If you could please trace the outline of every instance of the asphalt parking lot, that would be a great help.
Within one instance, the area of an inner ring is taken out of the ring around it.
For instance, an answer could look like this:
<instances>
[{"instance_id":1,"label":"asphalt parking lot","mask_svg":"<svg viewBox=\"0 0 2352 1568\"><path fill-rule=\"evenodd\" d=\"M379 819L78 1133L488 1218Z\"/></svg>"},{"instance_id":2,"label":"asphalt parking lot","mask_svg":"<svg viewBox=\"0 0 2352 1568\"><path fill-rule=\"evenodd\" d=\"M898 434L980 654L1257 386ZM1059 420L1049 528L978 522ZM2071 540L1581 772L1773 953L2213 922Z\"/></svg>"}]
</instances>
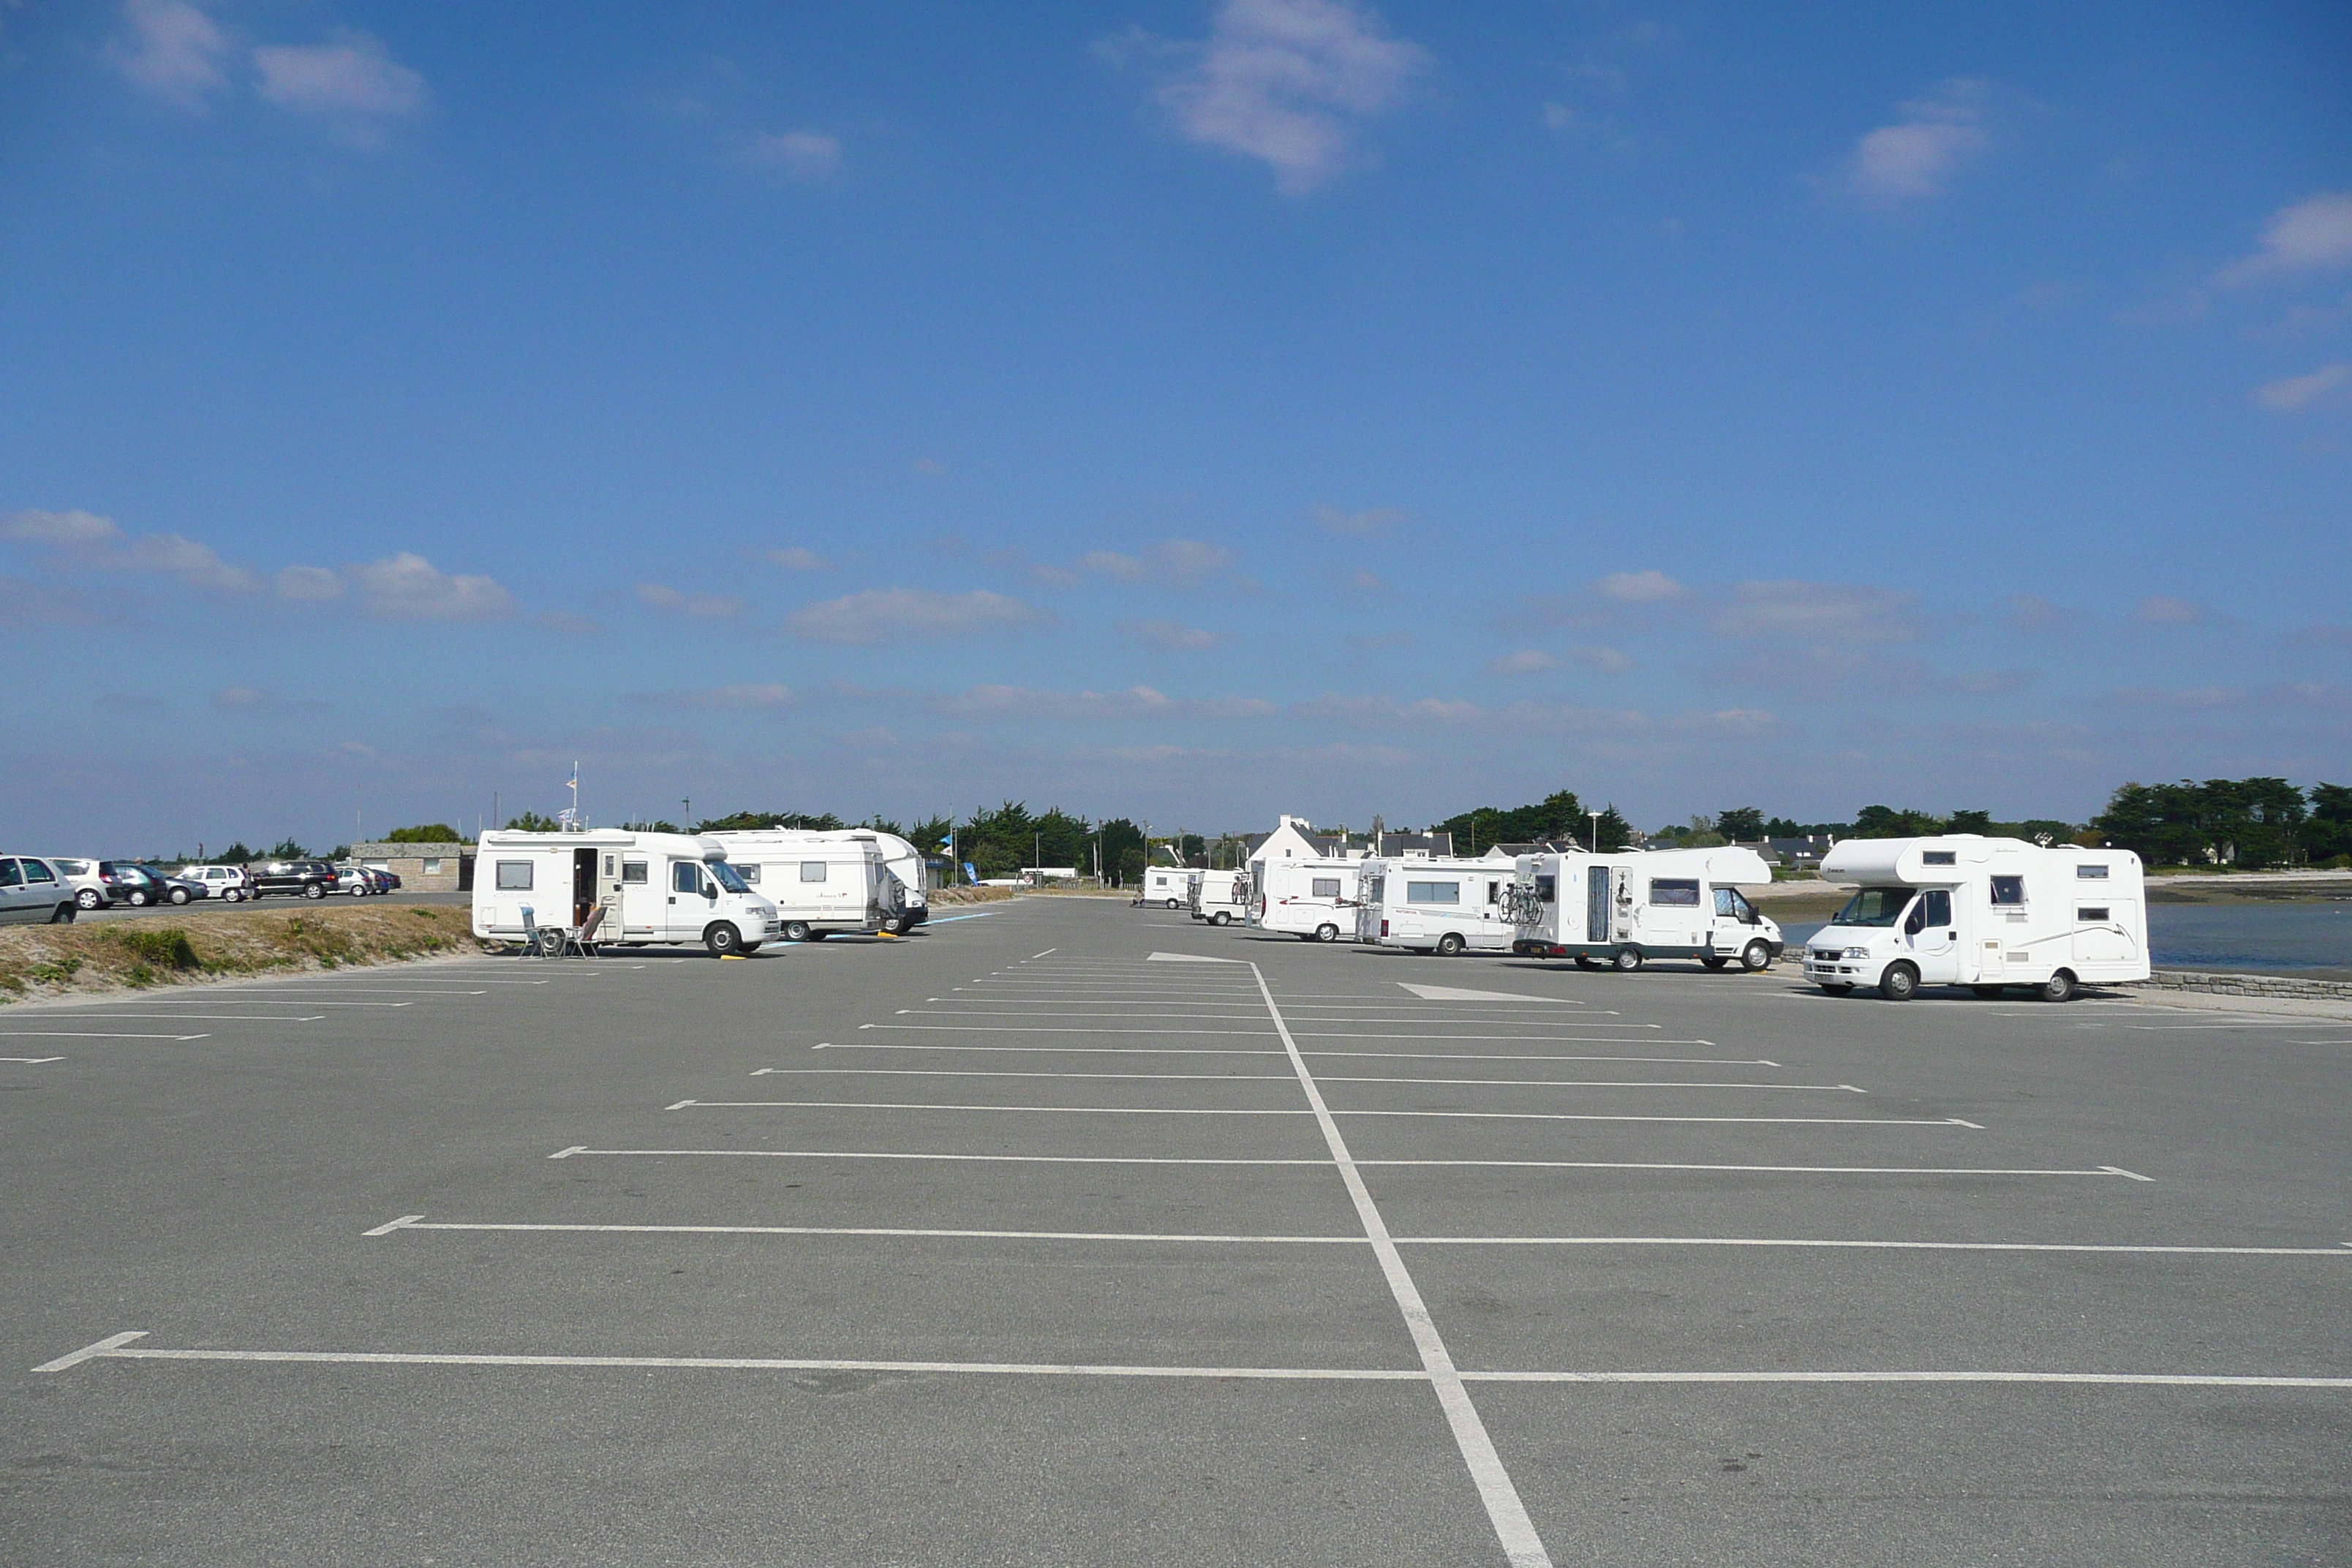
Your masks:
<instances>
[{"instance_id":1,"label":"asphalt parking lot","mask_svg":"<svg viewBox=\"0 0 2352 1568\"><path fill-rule=\"evenodd\" d=\"M589 962L475 958L0 1012L6 1310L0 1319L6 1560L15 1564L252 1563L703 1564L2340 1563L2352 1558L2352 1116L2343 1073L2352 1026L2130 1004L1828 1000L1772 974L1591 973L1504 958L1424 959L1208 929L1165 911L1041 898L944 918L907 942L826 942L728 962L663 951Z\"/></svg>"}]
</instances>

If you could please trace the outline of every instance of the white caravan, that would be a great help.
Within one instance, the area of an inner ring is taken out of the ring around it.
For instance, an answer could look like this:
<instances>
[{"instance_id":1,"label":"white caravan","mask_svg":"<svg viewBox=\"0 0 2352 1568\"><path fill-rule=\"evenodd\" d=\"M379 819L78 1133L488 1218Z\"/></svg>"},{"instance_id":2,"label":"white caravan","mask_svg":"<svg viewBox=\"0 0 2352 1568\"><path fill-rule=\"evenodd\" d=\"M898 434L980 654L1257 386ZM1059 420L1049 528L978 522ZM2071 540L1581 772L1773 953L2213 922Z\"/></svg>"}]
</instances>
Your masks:
<instances>
[{"instance_id":1,"label":"white caravan","mask_svg":"<svg viewBox=\"0 0 2352 1568\"><path fill-rule=\"evenodd\" d=\"M1413 858L1362 861L1357 935L1360 942L1453 956L1467 949L1497 952L1509 949L1515 933L1507 911L1506 896L1512 884L1512 869L1484 859Z\"/></svg>"},{"instance_id":2,"label":"white caravan","mask_svg":"<svg viewBox=\"0 0 2352 1568\"><path fill-rule=\"evenodd\" d=\"M889 924L887 916L881 930L902 932L925 922L928 917L926 862L923 854L904 837L877 828L853 828L831 830L778 829L765 831L793 834L805 840L841 842L871 839L878 848L886 869L898 880L903 889L896 925Z\"/></svg>"},{"instance_id":3,"label":"white caravan","mask_svg":"<svg viewBox=\"0 0 2352 1568\"><path fill-rule=\"evenodd\" d=\"M1186 868L1150 866L1146 868L1139 900L1142 903L1161 905L1171 910L1185 907L1189 898L1189 879L1192 873Z\"/></svg>"},{"instance_id":4,"label":"white caravan","mask_svg":"<svg viewBox=\"0 0 2352 1568\"><path fill-rule=\"evenodd\" d=\"M869 830L813 832L789 829L721 831L708 836L726 847L728 861L751 888L775 904L784 939L794 942L820 940L832 933L897 931L903 917L904 885L888 870L877 835Z\"/></svg>"},{"instance_id":5,"label":"white caravan","mask_svg":"<svg viewBox=\"0 0 2352 1568\"><path fill-rule=\"evenodd\" d=\"M1862 884L1840 913L1808 942L1804 976L1833 995L1873 985L1888 1000L1907 1000L1923 985L1964 984L1988 998L2012 985L2030 986L2047 1001L2068 1001L2083 982L2133 982L2149 978L2142 865L2131 851L2030 844L2017 839L1953 835L1909 839L1849 839L1835 846L1822 861L1824 878Z\"/></svg>"},{"instance_id":6,"label":"white caravan","mask_svg":"<svg viewBox=\"0 0 2352 1568\"><path fill-rule=\"evenodd\" d=\"M1223 926L1246 917L1249 873L1244 870L1202 870L1191 873L1187 897L1192 918Z\"/></svg>"},{"instance_id":7,"label":"white caravan","mask_svg":"<svg viewBox=\"0 0 2352 1568\"><path fill-rule=\"evenodd\" d=\"M1337 942L1342 934L1356 934L1361 861L1358 859L1277 859L1252 862L1249 921L1261 929L1293 933L1307 941Z\"/></svg>"},{"instance_id":8,"label":"white caravan","mask_svg":"<svg viewBox=\"0 0 2352 1568\"><path fill-rule=\"evenodd\" d=\"M1580 967L1636 971L1649 958L1694 958L1711 970L1735 963L1747 970L1764 970L1785 949L1781 930L1740 893L1740 887L1769 884L1770 868L1754 849L1727 847L1600 855L1573 852L1521 856L1517 861L1510 903L1516 931L1511 951L1538 957L1573 957Z\"/></svg>"},{"instance_id":9,"label":"white caravan","mask_svg":"<svg viewBox=\"0 0 2352 1568\"><path fill-rule=\"evenodd\" d=\"M752 952L781 932L775 905L749 887L730 864L726 847L712 837L611 829L541 833L500 830L483 833L478 848L472 901L473 934L487 941L522 941L532 930L579 930L602 908L593 941L604 945L702 944L716 955Z\"/></svg>"}]
</instances>

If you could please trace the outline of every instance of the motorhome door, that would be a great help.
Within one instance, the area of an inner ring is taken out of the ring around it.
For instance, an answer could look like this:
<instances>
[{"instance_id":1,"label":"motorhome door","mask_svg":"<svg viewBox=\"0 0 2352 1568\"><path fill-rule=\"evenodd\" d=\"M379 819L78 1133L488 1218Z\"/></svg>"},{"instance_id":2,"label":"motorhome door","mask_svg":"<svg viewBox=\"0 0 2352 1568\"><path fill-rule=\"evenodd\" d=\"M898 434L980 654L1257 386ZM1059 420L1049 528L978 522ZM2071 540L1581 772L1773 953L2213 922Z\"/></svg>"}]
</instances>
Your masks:
<instances>
[{"instance_id":1,"label":"motorhome door","mask_svg":"<svg viewBox=\"0 0 2352 1568\"><path fill-rule=\"evenodd\" d=\"M652 861L644 850L623 850L620 857L620 933L630 941L655 941L666 927L665 887L657 862Z\"/></svg>"},{"instance_id":2,"label":"motorhome door","mask_svg":"<svg viewBox=\"0 0 2352 1568\"><path fill-rule=\"evenodd\" d=\"M1590 867L1588 870L1585 940L1593 943L1608 941L1610 916L1610 872L1606 867Z\"/></svg>"},{"instance_id":3,"label":"motorhome door","mask_svg":"<svg viewBox=\"0 0 2352 1568\"><path fill-rule=\"evenodd\" d=\"M671 858L668 863L668 888L665 901L667 932L671 940L684 942L697 941L717 906L717 889L698 859Z\"/></svg>"},{"instance_id":4,"label":"motorhome door","mask_svg":"<svg viewBox=\"0 0 2352 1568\"><path fill-rule=\"evenodd\" d=\"M605 910L599 924L599 932L608 937L617 937L621 932L624 922L622 870L622 852L614 848L599 848L594 882L594 903Z\"/></svg>"}]
</instances>

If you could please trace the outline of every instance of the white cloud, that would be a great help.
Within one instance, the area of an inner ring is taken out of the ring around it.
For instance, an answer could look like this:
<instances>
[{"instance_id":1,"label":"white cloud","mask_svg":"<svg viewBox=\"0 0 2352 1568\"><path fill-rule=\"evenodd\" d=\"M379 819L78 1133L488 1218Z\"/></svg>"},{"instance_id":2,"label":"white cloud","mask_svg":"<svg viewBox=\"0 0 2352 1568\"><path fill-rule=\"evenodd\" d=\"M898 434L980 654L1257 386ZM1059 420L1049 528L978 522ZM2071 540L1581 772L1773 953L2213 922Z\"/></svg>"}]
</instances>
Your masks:
<instances>
[{"instance_id":1,"label":"white cloud","mask_svg":"<svg viewBox=\"0 0 2352 1568\"><path fill-rule=\"evenodd\" d=\"M1488 717L1488 710L1467 700L1426 698L1406 702L1387 695L1349 696L1328 692L1320 698L1294 704L1290 711L1302 718L1365 725L1390 725L1411 722L1465 723Z\"/></svg>"},{"instance_id":2,"label":"white cloud","mask_svg":"<svg viewBox=\"0 0 2352 1568\"><path fill-rule=\"evenodd\" d=\"M1864 196L1890 202L1935 195L1961 165L1984 151L1990 142L1980 110L1988 84L1977 79L1955 79L1944 84L1934 96L1902 103L1897 122L1873 130L1861 138L1849 159L1847 175L1851 188Z\"/></svg>"},{"instance_id":3,"label":"white cloud","mask_svg":"<svg viewBox=\"0 0 2352 1568\"><path fill-rule=\"evenodd\" d=\"M1142 684L1113 692L1044 690L1003 684L980 684L955 693L845 690L844 694L867 700L878 698L912 702L929 710L956 717L1037 721L1095 721L1187 717L1226 720L1271 718L1280 711L1275 703L1262 699L1240 697L1194 699L1174 698Z\"/></svg>"},{"instance_id":4,"label":"white cloud","mask_svg":"<svg viewBox=\"0 0 2352 1568\"><path fill-rule=\"evenodd\" d=\"M2063 608L2039 594L2021 593L2011 596L2011 614L2007 617L2010 624L2021 629L2035 631L2053 631L2062 629L2077 618L2077 612Z\"/></svg>"},{"instance_id":5,"label":"white cloud","mask_svg":"<svg viewBox=\"0 0 2352 1568\"><path fill-rule=\"evenodd\" d=\"M2133 619L2146 625L2174 626L2193 624L2204 618L2203 612L2195 603L2181 598L2161 595L2155 595L2142 599L2133 612Z\"/></svg>"},{"instance_id":6,"label":"white cloud","mask_svg":"<svg viewBox=\"0 0 2352 1568\"><path fill-rule=\"evenodd\" d=\"M843 155L837 137L811 130L779 132L757 132L743 144L742 156L746 163L778 174L788 179L803 181L823 179L839 171Z\"/></svg>"},{"instance_id":7,"label":"white cloud","mask_svg":"<svg viewBox=\"0 0 2352 1568\"><path fill-rule=\"evenodd\" d=\"M2338 361L2300 376L2282 378L2264 384L2254 391L2253 398L2264 407L2276 412L2294 412L2311 405L2352 378L2352 363Z\"/></svg>"},{"instance_id":8,"label":"white cloud","mask_svg":"<svg viewBox=\"0 0 2352 1568\"><path fill-rule=\"evenodd\" d=\"M1227 635L1187 626L1169 619L1145 619L1123 624L1121 629L1130 636L1150 645L1171 651L1202 651L1215 647L1227 640Z\"/></svg>"},{"instance_id":9,"label":"white cloud","mask_svg":"<svg viewBox=\"0 0 2352 1568\"><path fill-rule=\"evenodd\" d=\"M227 710L247 710L266 708L273 705L275 700L271 694L264 689L247 686L231 686L215 692L210 700L214 707Z\"/></svg>"},{"instance_id":10,"label":"white cloud","mask_svg":"<svg viewBox=\"0 0 2352 1568\"><path fill-rule=\"evenodd\" d=\"M420 555L404 551L393 556L346 569L344 575L369 613L386 618L461 621L503 618L516 614L517 605L509 591L487 576L443 574Z\"/></svg>"},{"instance_id":11,"label":"white cloud","mask_svg":"<svg viewBox=\"0 0 2352 1568\"><path fill-rule=\"evenodd\" d=\"M681 615L698 619L723 619L740 616L746 608L745 601L737 596L703 594L688 595L661 584L637 584L633 590L641 603L658 613Z\"/></svg>"},{"instance_id":12,"label":"white cloud","mask_svg":"<svg viewBox=\"0 0 2352 1568\"><path fill-rule=\"evenodd\" d=\"M1191 588L1208 579L1232 572L1236 563L1234 553L1223 547L1195 540L1173 538L1162 541L1139 555L1107 550L1089 551L1074 563L1076 573L1092 574L1128 583L1155 582L1180 588ZM1068 570L1048 566L1038 569L1039 579L1064 585L1076 579Z\"/></svg>"},{"instance_id":13,"label":"white cloud","mask_svg":"<svg viewBox=\"0 0 2352 1568\"><path fill-rule=\"evenodd\" d=\"M128 35L111 45L106 57L132 85L184 108L199 107L204 93L226 86L226 79L217 63L228 46L220 29L203 11L183 0L127 0L122 12Z\"/></svg>"},{"instance_id":14,"label":"white cloud","mask_svg":"<svg viewBox=\"0 0 2352 1568\"><path fill-rule=\"evenodd\" d=\"M176 534L128 535L111 519L78 509L62 512L31 510L16 512L0 523L0 535L47 548L69 568L111 572L153 572L173 576L188 587L224 592L247 592L258 585L253 572L225 563L213 548Z\"/></svg>"},{"instance_id":15,"label":"white cloud","mask_svg":"<svg viewBox=\"0 0 2352 1568\"><path fill-rule=\"evenodd\" d=\"M383 121L421 112L430 101L425 83L420 74L393 60L381 41L364 33L343 31L331 43L309 46L265 46L253 50L258 93L266 100L289 112L320 116L333 124L341 139L365 148L382 144Z\"/></svg>"},{"instance_id":16,"label":"white cloud","mask_svg":"<svg viewBox=\"0 0 2352 1568\"><path fill-rule=\"evenodd\" d=\"M1732 603L1717 613L1713 625L1719 635L1738 640L1799 643L1832 647L1849 652L1869 645L1916 640L1923 633L1912 606L1915 596L1906 592L1864 586L1782 580L1743 582L1734 586Z\"/></svg>"},{"instance_id":17,"label":"white cloud","mask_svg":"<svg viewBox=\"0 0 2352 1568\"><path fill-rule=\"evenodd\" d=\"M866 590L803 607L786 619L785 629L809 640L849 644L868 644L902 637L944 637L977 634L1031 624L1041 618L1040 612L1015 598L983 590L957 594L903 588Z\"/></svg>"},{"instance_id":18,"label":"white cloud","mask_svg":"<svg viewBox=\"0 0 2352 1568\"><path fill-rule=\"evenodd\" d=\"M784 684L733 684L718 688L637 693L632 699L639 703L662 708L698 710L758 710L781 708L792 704L796 694Z\"/></svg>"},{"instance_id":19,"label":"white cloud","mask_svg":"<svg viewBox=\"0 0 2352 1568\"><path fill-rule=\"evenodd\" d=\"M1274 172L1277 189L1288 195L1309 192L1365 158L1357 144L1363 121L1399 106L1431 61L1419 45L1390 37L1378 16L1346 0L1225 0L1194 68L1163 88L1159 97L1188 140L1262 161Z\"/></svg>"},{"instance_id":20,"label":"white cloud","mask_svg":"<svg viewBox=\"0 0 2352 1568\"><path fill-rule=\"evenodd\" d=\"M1515 676L1531 674L1557 668L1559 661L1555 656L1543 650L1529 648L1496 657L1486 664L1484 673L1496 676Z\"/></svg>"},{"instance_id":21,"label":"white cloud","mask_svg":"<svg viewBox=\"0 0 2352 1568\"><path fill-rule=\"evenodd\" d=\"M1618 649L1602 645L1576 648L1574 656L1578 660L1597 672L1610 674L1623 673L1633 668L1633 660Z\"/></svg>"},{"instance_id":22,"label":"white cloud","mask_svg":"<svg viewBox=\"0 0 2352 1568\"><path fill-rule=\"evenodd\" d=\"M764 552L763 558L771 563L788 570L800 571L813 571L827 569L829 563L823 556L806 547L792 546L771 550Z\"/></svg>"},{"instance_id":23,"label":"white cloud","mask_svg":"<svg viewBox=\"0 0 2352 1568\"><path fill-rule=\"evenodd\" d=\"M1625 603L1653 603L1680 597L1687 591L1682 584L1661 572L1651 569L1639 572L1612 574L1600 580L1597 586L1601 595Z\"/></svg>"},{"instance_id":24,"label":"white cloud","mask_svg":"<svg viewBox=\"0 0 2352 1568\"><path fill-rule=\"evenodd\" d=\"M343 583L334 571L320 567L295 565L283 568L274 574L272 584L275 593L282 599L297 602L322 602L341 597L345 591Z\"/></svg>"},{"instance_id":25,"label":"white cloud","mask_svg":"<svg viewBox=\"0 0 2352 1568\"><path fill-rule=\"evenodd\" d=\"M2274 214L2263 233L2260 250L2219 270L2214 280L2225 286L2239 286L2352 265L2352 192L2323 194Z\"/></svg>"},{"instance_id":26,"label":"white cloud","mask_svg":"<svg viewBox=\"0 0 2352 1568\"><path fill-rule=\"evenodd\" d=\"M1396 509L1378 508L1350 513L1328 505L1318 505L1312 510L1316 520L1328 531L1343 535L1367 535L1380 532L1410 521L1408 514Z\"/></svg>"}]
</instances>

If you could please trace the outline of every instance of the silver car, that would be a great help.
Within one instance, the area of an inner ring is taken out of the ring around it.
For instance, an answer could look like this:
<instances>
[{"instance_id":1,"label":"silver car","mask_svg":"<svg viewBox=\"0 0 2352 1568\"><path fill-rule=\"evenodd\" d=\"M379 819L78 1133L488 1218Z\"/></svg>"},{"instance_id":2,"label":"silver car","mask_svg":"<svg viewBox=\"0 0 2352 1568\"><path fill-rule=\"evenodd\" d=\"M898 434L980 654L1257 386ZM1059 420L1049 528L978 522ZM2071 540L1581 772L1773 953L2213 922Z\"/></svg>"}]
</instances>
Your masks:
<instances>
[{"instance_id":1,"label":"silver car","mask_svg":"<svg viewBox=\"0 0 2352 1568\"><path fill-rule=\"evenodd\" d=\"M0 857L0 923L72 923L78 911L74 889L47 860L36 856Z\"/></svg>"}]
</instances>

